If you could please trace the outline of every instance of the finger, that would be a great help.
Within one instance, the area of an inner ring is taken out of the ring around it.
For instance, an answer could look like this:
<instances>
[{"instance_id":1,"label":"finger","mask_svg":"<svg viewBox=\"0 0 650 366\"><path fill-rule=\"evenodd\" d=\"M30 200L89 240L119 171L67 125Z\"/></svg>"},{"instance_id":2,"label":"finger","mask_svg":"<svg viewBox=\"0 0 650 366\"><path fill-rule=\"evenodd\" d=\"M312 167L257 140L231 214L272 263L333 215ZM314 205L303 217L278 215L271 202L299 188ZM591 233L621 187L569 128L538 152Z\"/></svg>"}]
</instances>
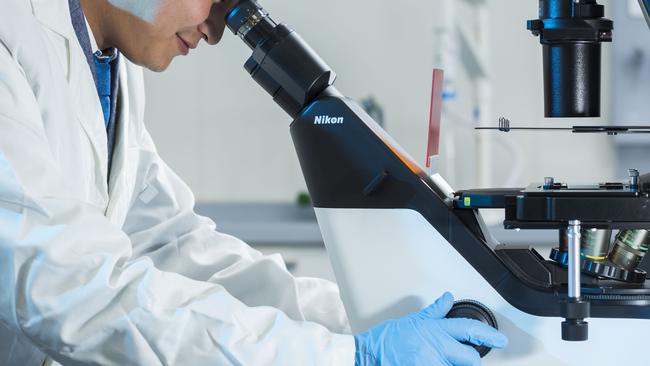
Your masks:
<instances>
[{"instance_id":1,"label":"finger","mask_svg":"<svg viewBox=\"0 0 650 366\"><path fill-rule=\"evenodd\" d=\"M479 346L486 346L492 348L503 348L507 346L508 340L505 335L492 327L476 320L463 318L455 318L453 319L444 319L438 322L439 327L455 339L461 342L467 342Z\"/></svg>"},{"instance_id":2,"label":"finger","mask_svg":"<svg viewBox=\"0 0 650 366\"><path fill-rule=\"evenodd\" d=\"M444 318L451 309L454 303L454 299L452 294L446 291L441 297L436 300L433 304L417 313L416 314L418 318L423 319L439 319Z\"/></svg>"},{"instance_id":3,"label":"finger","mask_svg":"<svg viewBox=\"0 0 650 366\"><path fill-rule=\"evenodd\" d=\"M473 347L459 343L453 339L449 338L449 342L445 342L443 349L444 355L448 362L455 366L481 366L481 359L479 354Z\"/></svg>"}]
</instances>

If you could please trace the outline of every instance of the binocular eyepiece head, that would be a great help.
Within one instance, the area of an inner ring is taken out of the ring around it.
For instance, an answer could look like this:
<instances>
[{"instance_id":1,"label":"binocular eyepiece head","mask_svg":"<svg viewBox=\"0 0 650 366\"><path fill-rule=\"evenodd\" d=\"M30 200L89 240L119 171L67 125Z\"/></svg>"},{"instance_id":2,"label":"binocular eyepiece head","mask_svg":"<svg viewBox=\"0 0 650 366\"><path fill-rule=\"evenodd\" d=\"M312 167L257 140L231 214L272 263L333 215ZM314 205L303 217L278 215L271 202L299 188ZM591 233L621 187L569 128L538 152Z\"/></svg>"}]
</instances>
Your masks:
<instances>
[{"instance_id":1,"label":"binocular eyepiece head","mask_svg":"<svg viewBox=\"0 0 650 366\"><path fill-rule=\"evenodd\" d=\"M252 49L253 53L244 66L254 80L268 92L279 106L294 118L323 92L333 85L336 75L331 69L320 57L299 35L286 25L276 23L262 7L254 0L241 0L227 13L226 22L229 29L238 36Z\"/></svg>"}]
</instances>

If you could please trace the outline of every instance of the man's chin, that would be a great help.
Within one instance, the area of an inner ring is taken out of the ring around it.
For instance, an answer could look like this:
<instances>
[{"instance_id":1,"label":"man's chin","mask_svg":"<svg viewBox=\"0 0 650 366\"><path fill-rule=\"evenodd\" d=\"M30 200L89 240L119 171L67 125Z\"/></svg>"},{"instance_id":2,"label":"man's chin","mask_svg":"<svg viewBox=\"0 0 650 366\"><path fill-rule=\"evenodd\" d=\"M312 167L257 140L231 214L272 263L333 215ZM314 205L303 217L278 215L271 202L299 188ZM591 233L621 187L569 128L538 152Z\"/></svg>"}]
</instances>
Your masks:
<instances>
[{"instance_id":1,"label":"man's chin","mask_svg":"<svg viewBox=\"0 0 650 366\"><path fill-rule=\"evenodd\" d=\"M128 59L135 64L146 68L151 71L156 72L162 72L166 70L169 66L173 58L162 57L158 58L145 58L141 59L131 58L125 54L124 56Z\"/></svg>"},{"instance_id":2,"label":"man's chin","mask_svg":"<svg viewBox=\"0 0 650 366\"><path fill-rule=\"evenodd\" d=\"M154 72L162 72L166 70L169 66L172 60L171 57L170 59L164 60L151 60L150 62L146 62L141 65L142 66Z\"/></svg>"}]
</instances>

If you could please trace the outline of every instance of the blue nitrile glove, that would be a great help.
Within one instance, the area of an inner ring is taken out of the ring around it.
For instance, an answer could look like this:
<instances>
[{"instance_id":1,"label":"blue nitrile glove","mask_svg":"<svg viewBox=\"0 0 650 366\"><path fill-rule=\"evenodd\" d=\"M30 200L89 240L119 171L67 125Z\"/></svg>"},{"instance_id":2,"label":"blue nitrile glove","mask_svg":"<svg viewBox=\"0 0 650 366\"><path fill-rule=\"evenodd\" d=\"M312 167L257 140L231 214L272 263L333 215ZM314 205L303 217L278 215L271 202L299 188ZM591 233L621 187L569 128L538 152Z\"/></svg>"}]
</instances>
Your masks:
<instances>
[{"instance_id":1,"label":"blue nitrile glove","mask_svg":"<svg viewBox=\"0 0 650 366\"><path fill-rule=\"evenodd\" d=\"M440 297L434 304L425 309L397 320L388 320L365 332L355 336L356 351L355 360L356 366L403 365L411 365L415 366L434 365L472 366L480 365L480 354L472 347L459 342L466 342L479 346L484 345L491 348L502 348L507 346L508 340L502 333L491 327L476 320L458 318L446 319L445 317L452 307L454 302L453 296L447 292Z\"/></svg>"}]
</instances>

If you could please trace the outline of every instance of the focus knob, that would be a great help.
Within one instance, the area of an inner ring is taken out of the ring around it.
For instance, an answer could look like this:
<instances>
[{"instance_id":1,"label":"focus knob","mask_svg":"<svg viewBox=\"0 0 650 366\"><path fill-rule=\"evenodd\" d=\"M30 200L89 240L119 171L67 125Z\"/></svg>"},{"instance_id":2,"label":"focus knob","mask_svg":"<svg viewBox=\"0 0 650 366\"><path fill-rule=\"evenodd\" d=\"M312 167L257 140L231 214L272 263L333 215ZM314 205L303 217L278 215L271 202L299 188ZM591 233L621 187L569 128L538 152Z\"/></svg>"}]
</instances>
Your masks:
<instances>
[{"instance_id":1,"label":"focus knob","mask_svg":"<svg viewBox=\"0 0 650 366\"><path fill-rule=\"evenodd\" d=\"M461 300L455 302L452 308L447 315L447 318L467 318L477 320L498 330L498 325L494 314L484 305L478 301L470 300ZM478 346L463 342L475 348L482 358L488 354L491 350L491 348L484 346Z\"/></svg>"}]
</instances>

